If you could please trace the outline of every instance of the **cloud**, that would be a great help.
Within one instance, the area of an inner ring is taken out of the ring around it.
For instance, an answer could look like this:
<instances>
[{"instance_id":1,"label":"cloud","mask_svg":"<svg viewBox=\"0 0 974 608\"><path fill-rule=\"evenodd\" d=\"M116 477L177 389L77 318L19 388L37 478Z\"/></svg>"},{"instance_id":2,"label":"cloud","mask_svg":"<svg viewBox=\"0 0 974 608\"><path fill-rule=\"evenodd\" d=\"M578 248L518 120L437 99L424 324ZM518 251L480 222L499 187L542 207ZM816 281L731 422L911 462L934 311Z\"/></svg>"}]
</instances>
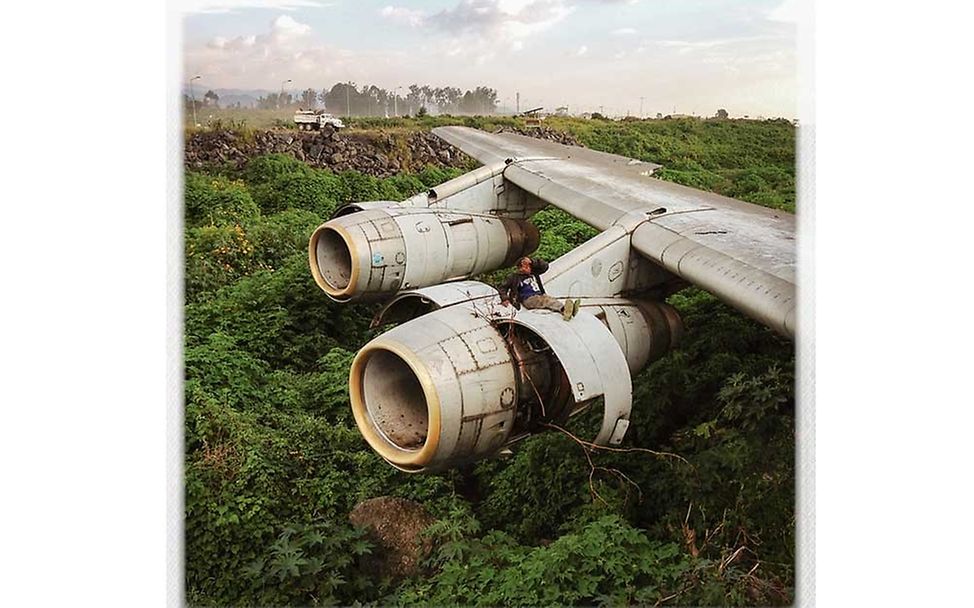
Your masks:
<instances>
[{"instance_id":1,"label":"cloud","mask_svg":"<svg viewBox=\"0 0 974 608\"><path fill-rule=\"evenodd\" d=\"M657 40L652 42L660 47L676 49L679 53L687 53L723 47L746 45L757 42L781 40L779 36L759 35L758 36L697 40Z\"/></svg>"},{"instance_id":2,"label":"cloud","mask_svg":"<svg viewBox=\"0 0 974 608\"><path fill-rule=\"evenodd\" d=\"M379 12L384 17L414 26L423 25L450 36L467 38L475 45L481 41L514 43L549 29L573 12L574 8L567 5L566 0L460 0L456 6L430 14L403 7L387 6Z\"/></svg>"},{"instance_id":3,"label":"cloud","mask_svg":"<svg viewBox=\"0 0 974 608\"><path fill-rule=\"evenodd\" d=\"M785 0L780 4L769 12L766 17L768 20L789 23L797 23L800 15L800 6L798 0Z\"/></svg>"},{"instance_id":4,"label":"cloud","mask_svg":"<svg viewBox=\"0 0 974 608\"><path fill-rule=\"evenodd\" d=\"M271 21L267 30L258 34L243 35L231 38L214 37L204 45L185 49L186 70L201 75L215 86L231 87L235 86L276 89L282 80L291 79L299 86L320 84L322 77L344 75L354 56L348 51L316 42L312 35L312 27L283 13Z\"/></svg>"},{"instance_id":5,"label":"cloud","mask_svg":"<svg viewBox=\"0 0 974 608\"><path fill-rule=\"evenodd\" d=\"M379 15L387 19L398 22L403 23L412 27L418 27L425 23L426 17L421 11L402 7L387 6L379 10Z\"/></svg>"},{"instance_id":6,"label":"cloud","mask_svg":"<svg viewBox=\"0 0 974 608\"><path fill-rule=\"evenodd\" d=\"M624 36L633 35L637 34L637 30L633 28L629 27L624 27L626 28L621 28L613 30L610 34L617 36Z\"/></svg>"},{"instance_id":7,"label":"cloud","mask_svg":"<svg viewBox=\"0 0 974 608\"><path fill-rule=\"evenodd\" d=\"M377 12L384 18L414 28L422 28L427 35L423 50L435 56L466 58L478 65L484 65L501 55L519 53L540 34L552 28L576 10L567 4L567 0L460 0L456 5L436 12L428 12L392 5L382 8Z\"/></svg>"},{"instance_id":8,"label":"cloud","mask_svg":"<svg viewBox=\"0 0 974 608\"><path fill-rule=\"evenodd\" d=\"M463 0L455 8L444 10L432 16L430 21L440 29L455 34L473 35L496 41L522 39L549 29L574 11L561 0L537 0L529 1L507 0Z\"/></svg>"},{"instance_id":9,"label":"cloud","mask_svg":"<svg viewBox=\"0 0 974 608\"><path fill-rule=\"evenodd\" d=\"M287 15L281 15L272 22L271 37L279 41L288 41L302 38L308 35L311 31L311 26L299 22Z\"/></svg>"},{"instance_id":10,"label":"cloud","mask_svg":"<svg viewBox=\"0 0 974 608\"><path fill-rule=\"evenodd\" d=\"M588 50L588 48L586 45L582 45L576 52L576 56L582 56L586 54Z\"/></svg>"},{"instance_id":11,"label":"cloud","mask_svg":"<svg viewBox=\"0 0 974 608\"><path fill-rule=\"evenodd\" d=\"M314 0L179 0L178 4L183 12L195 14L237 13L239 9L252 9L259 8L292 11L302 8L324 8L334 6L335 2L322 2Z\"/></svg>"}]
</instances>

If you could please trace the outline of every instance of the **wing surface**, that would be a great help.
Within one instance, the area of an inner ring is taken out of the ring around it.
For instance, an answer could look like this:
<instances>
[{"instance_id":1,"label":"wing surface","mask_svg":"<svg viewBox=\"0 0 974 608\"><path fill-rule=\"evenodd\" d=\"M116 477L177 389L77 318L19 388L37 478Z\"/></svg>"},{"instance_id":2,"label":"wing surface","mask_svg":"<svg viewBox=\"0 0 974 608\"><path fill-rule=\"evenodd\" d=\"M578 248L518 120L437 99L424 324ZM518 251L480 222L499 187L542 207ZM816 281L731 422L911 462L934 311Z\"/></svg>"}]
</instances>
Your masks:
<instances>
[{"instance_id":1,"label":"wing surface","mask_svg":"<svg viewBox=\"0 0 974 608\"><path fill-rule=\"evenodd\" d=\"M433 133L483 163L508 162L504 178L600 230L619 223L632 230L632 246L653 262L709 292L780 333L795 337L795 215L653 178L658 165L611 154L510 133L492 134L466 127L438 127Z\"/></svg>"}]
</instances>

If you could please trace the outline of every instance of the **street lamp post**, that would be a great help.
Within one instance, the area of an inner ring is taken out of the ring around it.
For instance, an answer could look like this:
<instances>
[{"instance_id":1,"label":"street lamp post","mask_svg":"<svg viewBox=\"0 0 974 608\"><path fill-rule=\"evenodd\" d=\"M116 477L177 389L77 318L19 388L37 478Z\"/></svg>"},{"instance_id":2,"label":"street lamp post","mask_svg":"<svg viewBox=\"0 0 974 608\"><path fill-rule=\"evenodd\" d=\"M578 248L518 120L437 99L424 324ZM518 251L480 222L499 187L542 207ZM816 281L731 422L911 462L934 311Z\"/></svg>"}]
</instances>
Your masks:
<instances>
[{"instance_id":1,"label":"street lamp post","mask_svg":"<svg viewBox=\"0 0 974 608\"><path fill-rule=\"evenodd\" d=\"M281 91L278 100L278 107L279 109L283 100L284 92L284 86L286 83L290 83L292 82L291 78L281 82Z\"/></svg>"},{"instance_id":2,"label":"street lamp post","mask_svg":"<svg viewBox=\"0 0 974 608\"><path fill-rule=\"evenodd\" d=\"M198 127L199 125L197 118L195 99L195 95L193 87L193 81L202 78L198 75L190 79L189 83L191 92L192 103L193 115L193 124Z\"/></svg>"}]
</instances>

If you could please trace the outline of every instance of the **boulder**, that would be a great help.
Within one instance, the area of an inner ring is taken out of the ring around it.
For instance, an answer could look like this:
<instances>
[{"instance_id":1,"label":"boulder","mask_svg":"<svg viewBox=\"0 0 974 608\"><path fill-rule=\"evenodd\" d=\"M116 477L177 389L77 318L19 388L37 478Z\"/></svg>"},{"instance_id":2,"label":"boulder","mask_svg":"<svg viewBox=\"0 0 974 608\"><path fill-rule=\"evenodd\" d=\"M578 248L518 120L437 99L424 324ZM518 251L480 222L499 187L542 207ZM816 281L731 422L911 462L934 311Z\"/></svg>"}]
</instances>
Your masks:
<instances>
[{"instance_id":1,"label":"boulder","mask_svg":"<svg viewBox=\"0 0 974 608\"><path fill-rule=\"evenodd\" d=\"M364 561L364 568L381 576L403 577L414 575L420 571L420 563L432 548L431 540L420 535L435 520L422 505L411 500L394 497L384 496L366 500L358 504L352 510L348 518L352 524L365 529L376 546L374 551Z\"/></svg>"}]
</instances>

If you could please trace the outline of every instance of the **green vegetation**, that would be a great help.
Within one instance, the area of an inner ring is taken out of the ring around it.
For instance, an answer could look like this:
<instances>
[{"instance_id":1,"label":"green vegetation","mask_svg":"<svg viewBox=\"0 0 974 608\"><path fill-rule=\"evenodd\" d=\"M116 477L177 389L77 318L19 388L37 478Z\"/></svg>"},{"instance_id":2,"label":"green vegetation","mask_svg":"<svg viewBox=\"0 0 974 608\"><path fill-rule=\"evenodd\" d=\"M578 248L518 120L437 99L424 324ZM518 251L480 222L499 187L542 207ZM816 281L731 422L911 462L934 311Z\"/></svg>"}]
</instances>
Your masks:
<instances>
[{"instance_id":1,"label":"green vegetation","mask_svg":"<svg viewBox=\"0 0 974 608\"><path fill-rule=\"evenodd\" d=\"M368 448L352 421L347 392L348 369L356 349L375 333L368 327L375 305L331 303L314 283L307 266L307 242L312 230L342 203L373 198L402 199L459 173L430 167L420 173L386 179L314 169L288 156L270 155L252 160L241 169L187 174L185 182L185 539L187 600L194 605L293 605L373 603L384 605L787 605L794 598L794 346L697 289L688 289L669 298L685 320L686 334L682 345L634 378L634 413L624 447L643 451L593 453L594 472L577 441L551 431L521 442L511 456L436 475L406 475L389 466ZM666 164L662 177L786 209L794 207L793 127L771 121L552 121L591 146ZM434 541L422 575L397 581L372 577L358 560L377 549L347 521L351 508L362 500L386 494L420 501L439 521L427 531ZM534 217L542 232L541 256L554 258L594 235L592 229L553 208ZM600 418L594 409L573 420L569 430L580 437L593 437ZM428 117L397 122L396 128L427 128L448 118Z\"/></svg>"},{"instance_id":2,"label":"green vegetation","mask_svg":"<svg viewBox=\"0 0 974 608\"><path fill-rule=\"evenodd\" d=\"M559 119L551 118L547 125L569 131L588 147L660 164L665 167L657 174L660 178L762 205L795 212L795 127L784 119L762 121L684 118L663 120L623 121Z\"/></svg>"}]
</instances>

